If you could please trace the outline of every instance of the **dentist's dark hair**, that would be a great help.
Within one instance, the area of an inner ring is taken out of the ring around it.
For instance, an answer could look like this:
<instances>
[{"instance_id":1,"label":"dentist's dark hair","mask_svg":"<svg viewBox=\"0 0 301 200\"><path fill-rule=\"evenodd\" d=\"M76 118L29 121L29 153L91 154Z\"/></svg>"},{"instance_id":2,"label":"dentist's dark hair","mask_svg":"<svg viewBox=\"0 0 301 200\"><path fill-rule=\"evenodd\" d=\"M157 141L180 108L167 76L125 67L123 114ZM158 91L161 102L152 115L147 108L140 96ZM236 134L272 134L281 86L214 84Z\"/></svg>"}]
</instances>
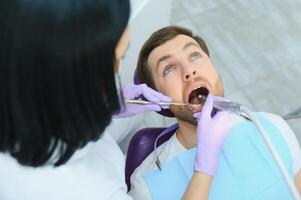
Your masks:
<instances>
[{"instance_id":1,"label":"dentist's dark hair","mask_svg":"<svg viewBox=\"0 0 301 200\"><path fill-rule=\"evenodd\" d=\"M43 165L52 160L54 165L58 166L68 161L75 151L83 147L89 142L99 139L106 126L110 123L112 114L120 109L114 79L114 54L117 43L127 24L129 16L129 0L0 0L0 140L0 152L9 154L15 158L20 164L34 167Z\"/></svg>"}]
</instances>

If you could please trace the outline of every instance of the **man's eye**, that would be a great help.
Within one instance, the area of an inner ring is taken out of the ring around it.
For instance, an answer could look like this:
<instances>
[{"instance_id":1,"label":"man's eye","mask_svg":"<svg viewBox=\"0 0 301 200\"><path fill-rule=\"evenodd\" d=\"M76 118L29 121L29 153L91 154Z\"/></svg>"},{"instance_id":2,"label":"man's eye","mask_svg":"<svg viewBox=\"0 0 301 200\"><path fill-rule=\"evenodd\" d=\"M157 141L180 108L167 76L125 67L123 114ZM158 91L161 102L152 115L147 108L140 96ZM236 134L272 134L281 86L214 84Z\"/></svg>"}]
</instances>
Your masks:
<instances>
[{"instance_id":1,"label":"man's eye","mask_svg":"<svg viewBox=\"0 0 301 200\"><path fill-rule=\"evenodd\" d=\"M164 73L163 71L164 75L170 74L168 73L172 72L175 68L175 66L171 65L170 65L166 67L165 66Z\"/></svg>"},{"instance_id":2,"label":"man's eye","mask_svg":"<svg viewBox=\"0 0 301 200\"><path fill-rule=\"evenodd\" d=\"M191 54L191 60L193 61L201 57L202 57L200 53L196 52L195 52Z\"/></svg>"}]
</instances>

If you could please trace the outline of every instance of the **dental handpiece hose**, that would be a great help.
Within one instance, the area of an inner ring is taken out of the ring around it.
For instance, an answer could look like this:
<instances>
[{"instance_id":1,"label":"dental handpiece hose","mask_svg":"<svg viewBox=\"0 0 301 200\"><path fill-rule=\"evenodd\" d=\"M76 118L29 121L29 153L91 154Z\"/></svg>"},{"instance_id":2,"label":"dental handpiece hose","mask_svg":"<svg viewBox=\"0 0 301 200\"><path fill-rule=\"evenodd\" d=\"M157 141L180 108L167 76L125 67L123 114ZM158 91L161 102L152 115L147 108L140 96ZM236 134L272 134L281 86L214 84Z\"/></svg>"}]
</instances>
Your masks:
<instances>
[{"instance_id":1,"label":"dental handpiece hose","mask_svg":"<svg viewBox=\"0 0 301 200\"><path fill-rule=\"evenodd\" d=\"M301 200L300 196L293 181L292 180L289 176L288 172L285 167L283 162L274 146L271 141L265 130L258 120L257 119L253 112L251 111L246 107L241 105L240 108L240 112L243 114L247 115L250 120L254 123L261 134L274 159L275 160L280 171L285 181L295 200Z\"/></svg>"}]
</instances>

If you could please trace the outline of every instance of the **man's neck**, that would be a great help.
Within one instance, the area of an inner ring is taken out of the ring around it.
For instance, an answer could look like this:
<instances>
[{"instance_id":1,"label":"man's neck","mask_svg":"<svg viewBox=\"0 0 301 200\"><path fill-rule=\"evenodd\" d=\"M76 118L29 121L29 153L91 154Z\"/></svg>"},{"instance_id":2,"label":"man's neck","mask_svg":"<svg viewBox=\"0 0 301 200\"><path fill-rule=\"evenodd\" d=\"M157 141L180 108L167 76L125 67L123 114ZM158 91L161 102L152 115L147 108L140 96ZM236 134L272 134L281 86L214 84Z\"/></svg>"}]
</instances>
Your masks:
<instances>
[{"instance_id":1,"label":"man's neck","mask_svg":"<svg viewBox=\"0 0 301 200\"><path fill-rule=\"evenodd\" d=\"M178 125L179 125L179 129L177 133L177 138L180 142L185 148L189 149L193 148L196 144L196 126L190 123L183 121L179 119L177 119Z\"/></svg>"}]
</instances>

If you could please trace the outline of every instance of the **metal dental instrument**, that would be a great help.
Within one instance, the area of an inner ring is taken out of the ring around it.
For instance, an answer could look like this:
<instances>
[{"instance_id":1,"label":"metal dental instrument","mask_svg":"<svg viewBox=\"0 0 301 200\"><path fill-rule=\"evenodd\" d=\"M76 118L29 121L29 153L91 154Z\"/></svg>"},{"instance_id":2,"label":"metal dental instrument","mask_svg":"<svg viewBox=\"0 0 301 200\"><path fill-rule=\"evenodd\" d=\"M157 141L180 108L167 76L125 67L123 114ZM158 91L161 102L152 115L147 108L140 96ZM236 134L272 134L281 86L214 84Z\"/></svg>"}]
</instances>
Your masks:
<instances>
[{"instance_id":1,"label":"metal dental instrument","mask_svg":"<svg viewBox=\"0 0 301 200\"><path fill-rule=\"evenodd\" d=\"M170 102L163 102L165 101L157 102L153 102L142 100L137 100L125 99L125 103L132 104L148 105L153 105L168 106L172 105L185 106L190 105L186 103Z\"/></svg>"},{"instance_id":2,"label":"metal dental instrument","mask_svg":"<svg viewBox=\"0 0 301 200\"><path fill-rule=\"evenodd\" d=\"M142 100L137 100L125 99L125 103L131 104L150 105L169 106L173 105L180 106L186 106L191 109L192 106L196 104L185 103L173 102L163 102L165 101L157 102L153 102ZM246 116L241 113L240 107L243 105L236 103L232 102L218 101L216 102L214 102L214 107L217 109L221 110L225 110L233 112L235 112L244 116L245 118Z\"/></svg>"}]
</instances>

